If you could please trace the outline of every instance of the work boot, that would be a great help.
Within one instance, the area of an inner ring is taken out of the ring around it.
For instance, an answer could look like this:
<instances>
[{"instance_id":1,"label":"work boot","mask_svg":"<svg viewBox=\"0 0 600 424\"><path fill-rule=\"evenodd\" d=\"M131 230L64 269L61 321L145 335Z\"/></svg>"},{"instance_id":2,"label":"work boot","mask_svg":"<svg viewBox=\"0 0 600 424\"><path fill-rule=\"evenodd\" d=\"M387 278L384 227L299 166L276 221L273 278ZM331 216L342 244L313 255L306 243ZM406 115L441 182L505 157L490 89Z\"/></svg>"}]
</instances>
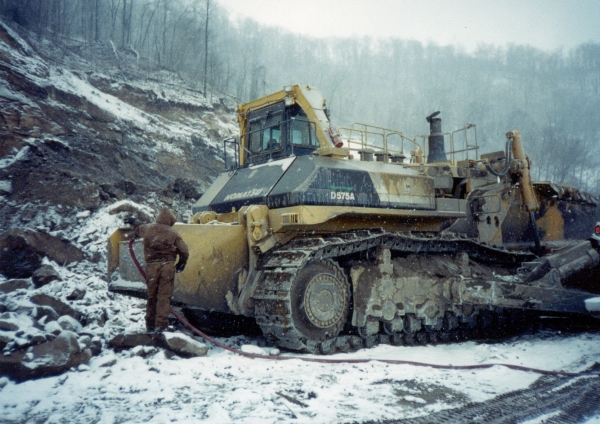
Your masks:
<instances>
[{"instance_id":1,"label":"work boot","mask_svg":"<svg viewBox=\"0 0 600 424\"><path fill-rule=\"evenodd\" d=\"M146 333L153 333L155 330L155 326L151 325L146 325Z\"/></svg>"}]
</instances>

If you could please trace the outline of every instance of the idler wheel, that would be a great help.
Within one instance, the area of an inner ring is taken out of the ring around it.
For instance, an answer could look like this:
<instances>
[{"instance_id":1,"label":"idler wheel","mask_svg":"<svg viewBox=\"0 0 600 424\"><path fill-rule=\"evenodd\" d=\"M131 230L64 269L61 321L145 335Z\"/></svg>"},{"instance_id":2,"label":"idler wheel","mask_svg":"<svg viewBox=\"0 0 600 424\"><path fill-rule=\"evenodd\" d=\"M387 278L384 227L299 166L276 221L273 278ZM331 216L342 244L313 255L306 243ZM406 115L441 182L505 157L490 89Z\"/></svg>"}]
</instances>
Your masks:
<instances>
[{"instance_id":1,"label":"idler wheel","mask_svg":"<svg viewBox=\"0 0 600 424\"><path fill-rule=\"evenodd\" d=\"M291 303L293 323L298 331L309 340L326 340L334 337L342 330L347 318L350 301L350 292L348 280L338 266L332 262L323 260L310 262L301 269L294 280L291 291Z\"/></svg>"}]
</instances>

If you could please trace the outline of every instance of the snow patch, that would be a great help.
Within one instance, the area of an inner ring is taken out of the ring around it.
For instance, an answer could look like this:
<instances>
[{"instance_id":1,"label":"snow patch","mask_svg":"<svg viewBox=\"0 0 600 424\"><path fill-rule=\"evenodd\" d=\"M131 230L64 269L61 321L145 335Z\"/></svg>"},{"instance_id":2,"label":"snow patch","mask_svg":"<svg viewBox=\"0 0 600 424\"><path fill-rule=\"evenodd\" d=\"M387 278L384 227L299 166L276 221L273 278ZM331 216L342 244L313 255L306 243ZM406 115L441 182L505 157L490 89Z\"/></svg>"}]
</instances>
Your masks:
<instances>
[{"instance_id":1,"label":"snow patch","mask_svg":"<svg viewBox=\"0 0 600 424\"><path fill-rule=\"evenodd\" d=\"M600 297L595 297L597 298L586 299L585 302L586 309L591 312L600 312Z\"/></svg>"},{"instance_id":2,"label":"snow patch","mask_svg":"<svg viewBox=\"0 0 600 424\"><path fill-rule=\"evenodd\" d=\"M0 180L0 192L11 193L12 193L12 182L9 180Z\"/></svg>"},{"instance_id":3,"label":"snow patch","mask_svg":"<svg viewBox=\"0 0 600 424\"><path fill-rule=\"evenodd\" d=\"M255 345L243 345L241 348L242 351L246 353L253 354L262 355L266 355L266 351L261 348Z\"/></svg>"},{"instance_id":4,"label":"snow patch","mask_svg":"<svg viewBox=\"0 0 600 424\"><path fill-rule=\"evenodd\" d=\"M12 165L18 161L24 159L27 155L29 151L29 146L25 146L15 155L14 156L10 155L9 156L2 159L0 159L0 169L5 169Z\"/></svg>"}]
</instances>

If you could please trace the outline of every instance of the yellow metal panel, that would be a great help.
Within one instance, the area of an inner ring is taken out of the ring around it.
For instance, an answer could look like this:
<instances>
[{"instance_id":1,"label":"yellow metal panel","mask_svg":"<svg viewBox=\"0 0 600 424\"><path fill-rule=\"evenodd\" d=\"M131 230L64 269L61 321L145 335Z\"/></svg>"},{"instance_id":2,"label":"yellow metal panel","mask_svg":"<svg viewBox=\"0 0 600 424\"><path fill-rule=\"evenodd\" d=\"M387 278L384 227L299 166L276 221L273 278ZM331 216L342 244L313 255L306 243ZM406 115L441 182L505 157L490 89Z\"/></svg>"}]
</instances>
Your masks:
<instances>
[{"instance_id":1,"label":"yellow metal panel","mask_svg":"<svg viewBox=\"0 0 600 424\"><path fill-rule=\"evenodd\" d=\"M108 269L107 267L108 278L110 279L111 274L114 272L119 265L119 244L120 242L128 240L128 234L131 233L131 230L117 229L109 238L107 244L107 261Z\"/></svg>"},{"instance_id":2,"label":"yellow metal panel","mask_svg":"<svg viewBox=\"0 0 600 424\"><path fill-rule=\"evenodd\" d=\"M454 203L457 209L441 211L431 210L369 208L345 206L296 206L268 211L273 232L282 232L295 231L299 232L314 231L347 231L358 229L382 228L391 231L439 231L442 222L448 220L466 216L464 201ZM294 219L289 219L292 214ZM450 205L446 205L448 210Z\"/></svg>"},{"instance_id":3,"label":"yellow metal panel","mask_svg":"<svg viewBox=\"0 0 600 424\"><path fill-rule=\"evenodd\" d=\"M238 294L238 276L248 265L248 248L245 227L240 225L211 225L189 224L176 224L174 227L188 246L190 253L188 264L183 272L176 275L173 299L191 306L195 306L208 310L231 313L226 300L227 293L231 291L234 296Z\"/></svg>"}]
</instances>

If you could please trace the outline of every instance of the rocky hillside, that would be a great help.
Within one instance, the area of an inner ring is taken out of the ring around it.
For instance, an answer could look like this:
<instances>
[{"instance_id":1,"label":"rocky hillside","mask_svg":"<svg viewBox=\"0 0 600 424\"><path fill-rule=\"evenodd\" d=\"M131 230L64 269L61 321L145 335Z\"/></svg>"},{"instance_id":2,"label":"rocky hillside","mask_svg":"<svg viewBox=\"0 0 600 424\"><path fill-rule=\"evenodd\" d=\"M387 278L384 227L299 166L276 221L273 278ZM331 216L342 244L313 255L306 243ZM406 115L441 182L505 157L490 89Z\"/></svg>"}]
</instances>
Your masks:
<instances>
[{"instance_id":1,"label":"rocky hillside","mask_svg":"<svg viewBox=\"0 0 600 424\"><path fill-rule=\"evenodd\" d=\"M222 141L236 131L235 102L227 97L204 96L176 75L165 71L140 73L131 57L101 43L93 47L97 60L93 65L77 55L77 40L58 43L35 37L16 26L0 21L0 351L0 374L23 379L55 374L84 363L102 352L109 338L122 333L125 327L138 325L143 314L143 302L108 294L106 280L106 239L131 213L148 222L164 204L169 205L185 222L190 207L222 169Z\"/></svg>"},{"instance_id":2,"label":"rocky hillside","mask_svg":"<svg viewBox=\"0 0 600 424\"><path fill-rule=\"evenodd\" d=\"M51 231L61 230L61 224L47 221L50 210L64 217L87 211L92 212L102 206L127 197L157 208L161 198L183 212L184 207L200 195L222 168L221 141L237 129L232 111L236 103L230 99L214 97L207 99L199 92L189 87L175 75L164 71L148 74L135 71L135 59L115 61L114 55L121 56L109 46L96 45L97 56L105 66L101 70L76 55L76 45L56 45L28 34L16 27L0 21L0 193L1 197L0 220L3 230L15 227L39 228Z\"/></svg>"}]
</instances>

